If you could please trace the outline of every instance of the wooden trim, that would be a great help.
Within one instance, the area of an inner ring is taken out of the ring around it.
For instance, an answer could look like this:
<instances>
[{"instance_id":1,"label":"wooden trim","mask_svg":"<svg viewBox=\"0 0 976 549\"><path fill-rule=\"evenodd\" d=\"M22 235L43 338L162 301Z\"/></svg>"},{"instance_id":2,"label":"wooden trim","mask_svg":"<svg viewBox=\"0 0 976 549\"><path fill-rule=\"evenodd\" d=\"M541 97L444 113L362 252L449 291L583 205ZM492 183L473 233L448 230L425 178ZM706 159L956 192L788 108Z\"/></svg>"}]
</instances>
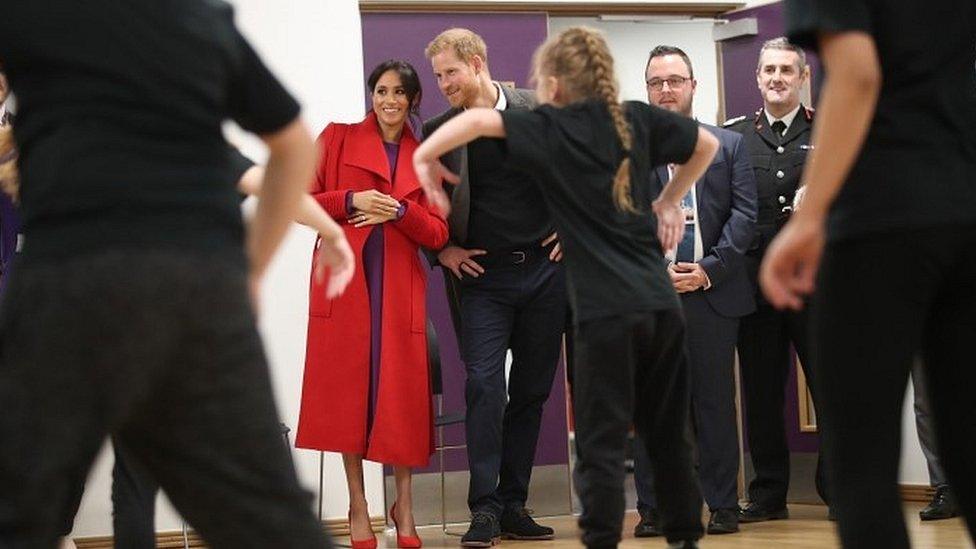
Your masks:
<instances>
[{"instance_id":1,"label":"wooden trim","mask_svg":"<svg viewBox=\"0 0 976 549\"><path fill-rule=\"evenodd\" d=\"M184 548L182 533L178 531L156 532L156 549L180 549ZM75 538L74 541L78 549L113 549L114 541L112 536ZM344 518L322 520L323 530L333 537L349 536L349 529L348 520ZM383 532L386 526L386 520L384 516L376 516L370 518L373 531L379 534ZM206 548L202 539L195 531L190 530L188 537L190 548Z\"/></svg>"},{"instance_id":2,"label":"wooden trim","mask_svg":"<svg viewBox=\"0 0 976 549\"><path fill-rule=\"evenodd\" d=\"M918 502L929 503L934 496L936 489L928 485L915 485L903 484L898 486L902 501L913 502Z\"/></svg>"},{"instance_id":3,"label":"wooden trim","mask_svg":"<svg viewBox=\"0 0 976 549\"><path fill-rule=\"evenodd\" d=\"M800 363L800 359L796 355L796 362L798 409L798 419L800 432L809 433L814 433L818 432L818 428L812 396L809 390L804 371Z\"/></svg>"},{"instance_id":4,"label":"wooden trim","mask_svg":"<svg viewBox=\"0 0 976 549\"><path fill-rule=\"evenodd\" d=\"M360 13L395 12L418 12L422 13L437 12L483 12L488 13L511 12L542 12L550 15L571 16L619 15L686 15L700 17L714 17L742 7L745 3L736 1L663 3L627 1L597 2L589 1L531 0L428 0L424 1L408 0L359 0Z\"/></svg>"}]
</instances>

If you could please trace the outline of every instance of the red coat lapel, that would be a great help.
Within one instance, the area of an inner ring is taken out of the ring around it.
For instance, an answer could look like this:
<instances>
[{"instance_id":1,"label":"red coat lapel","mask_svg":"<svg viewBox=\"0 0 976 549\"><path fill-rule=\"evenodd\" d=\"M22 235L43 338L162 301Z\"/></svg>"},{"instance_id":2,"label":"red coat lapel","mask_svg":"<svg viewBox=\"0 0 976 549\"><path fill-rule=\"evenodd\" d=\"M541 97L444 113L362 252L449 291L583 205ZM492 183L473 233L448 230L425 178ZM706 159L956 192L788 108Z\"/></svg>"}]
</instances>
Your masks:
<instances>
[{"instance_id":1,"label":"red coat lapel","mask_svg":"<svg viewBox=\"0 0 976 549\"><path fill-rule=\"evenodd\" d=\"M390 183L389 166L375 113L371 110L363 121L350 127L344 157L345 164L366 170L374 174L384 181ZM418 143L409 126L405 124L401 137L397 160L397 169L392 185L394 198L403 198L419 188L419 182L414 172L412 162Z\"/></svg>"},{"instance_id":2,"label":"red coat lapel","mask_svg":"<svg viewBox=\"0 0 976 549\"><path fill-rule=\"evenodd\" d=\"M361 168L374 173L387 182L390 180L389 169L375 114L371 110L362 122L351 126L347 138L344 159L345 164Z\"/></svg>"}]
</instances>

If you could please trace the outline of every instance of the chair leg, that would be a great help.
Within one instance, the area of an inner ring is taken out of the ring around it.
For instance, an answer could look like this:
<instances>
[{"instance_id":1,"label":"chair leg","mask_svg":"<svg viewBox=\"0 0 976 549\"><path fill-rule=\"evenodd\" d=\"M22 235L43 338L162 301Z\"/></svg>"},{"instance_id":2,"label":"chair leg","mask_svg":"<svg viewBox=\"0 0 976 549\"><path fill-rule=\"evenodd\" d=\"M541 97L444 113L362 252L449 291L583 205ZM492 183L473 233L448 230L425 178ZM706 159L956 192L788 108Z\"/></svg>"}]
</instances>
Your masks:
<instances>
[{"instance_id":1,"label":"chair leg","mask_svg":"<svg viewBox=\"0 0 976 549\"><path fill-rule=\"evenodd\" d=\"M188 524L184 519L182 522L182 531L183 545L184 549L190 549L188 534Z\"/></svg>"},{"instance_id":2,"label":"chair leg","mask_svg":"<svg viewBox=\"0 0 976 549\"><path fill-rule=\"evenodd\" d=\"M318 519L321 523L322 517L323 501L324 479L324 452L320 451L319 483L318 506Z\"/></svg>"}]
</instances>

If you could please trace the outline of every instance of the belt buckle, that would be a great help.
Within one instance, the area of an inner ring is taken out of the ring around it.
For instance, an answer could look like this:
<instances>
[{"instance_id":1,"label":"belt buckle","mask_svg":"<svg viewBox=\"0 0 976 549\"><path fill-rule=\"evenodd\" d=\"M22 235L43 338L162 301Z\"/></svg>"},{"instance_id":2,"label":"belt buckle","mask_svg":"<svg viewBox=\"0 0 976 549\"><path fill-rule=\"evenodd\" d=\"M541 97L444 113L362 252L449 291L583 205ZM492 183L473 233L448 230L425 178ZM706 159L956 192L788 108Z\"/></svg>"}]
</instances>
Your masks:
<instances>
[{"instance_id":1,"label":"belt buckle","mask_svg":"<svg viewBox=\"0 0 976 549\"><path fill-rule=\"evenodd\" d=\"M510 253L514 256L513 264L523 264L526 260L526 253L523 251L514 251Z\"/></svg>"}]
</instances>

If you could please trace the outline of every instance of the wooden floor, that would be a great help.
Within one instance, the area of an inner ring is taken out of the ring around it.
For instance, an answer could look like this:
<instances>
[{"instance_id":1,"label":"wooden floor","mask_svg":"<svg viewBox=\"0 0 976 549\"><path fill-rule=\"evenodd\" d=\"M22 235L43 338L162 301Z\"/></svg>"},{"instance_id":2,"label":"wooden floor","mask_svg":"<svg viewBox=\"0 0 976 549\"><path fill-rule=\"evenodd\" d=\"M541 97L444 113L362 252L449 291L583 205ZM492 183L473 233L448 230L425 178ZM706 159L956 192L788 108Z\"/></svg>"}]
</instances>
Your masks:
<instances>
[{"instance_id":1,"label":"wooden floor","mask_svg":"<svg viewBox=\"0 0 976 549\"><path fill-rule=\"evenodd\" d=\"M707 536L699 543L703 549L784 549L827 549L839 546L834 533L834 523L826 521L826 507L814 505L790 505L791 520L741 525L740 533L720 536ZM906 504L905 511L914 549L973 549L961 519L920 523L917 513L922 504ZM524 542L506 541L502 543L513 549L560 549L580 546L574 517L540 518L540 522L556 529L556 540L539 542ZM663 538L639 539L632 538L633 527L637 521L636 512L629 512L625 518L623 548L653 547L667 547ZM459 537L442 534L439 526L419 529L425 548L449 547L454 548L459 545ZM386 536L380 536L380 547L395 547L395 538L389 529ZM348 537L336 540L339 544L348 543ZM458 525L453 528L460 531L465 525Z\"/></svg>"}]
</instances>

